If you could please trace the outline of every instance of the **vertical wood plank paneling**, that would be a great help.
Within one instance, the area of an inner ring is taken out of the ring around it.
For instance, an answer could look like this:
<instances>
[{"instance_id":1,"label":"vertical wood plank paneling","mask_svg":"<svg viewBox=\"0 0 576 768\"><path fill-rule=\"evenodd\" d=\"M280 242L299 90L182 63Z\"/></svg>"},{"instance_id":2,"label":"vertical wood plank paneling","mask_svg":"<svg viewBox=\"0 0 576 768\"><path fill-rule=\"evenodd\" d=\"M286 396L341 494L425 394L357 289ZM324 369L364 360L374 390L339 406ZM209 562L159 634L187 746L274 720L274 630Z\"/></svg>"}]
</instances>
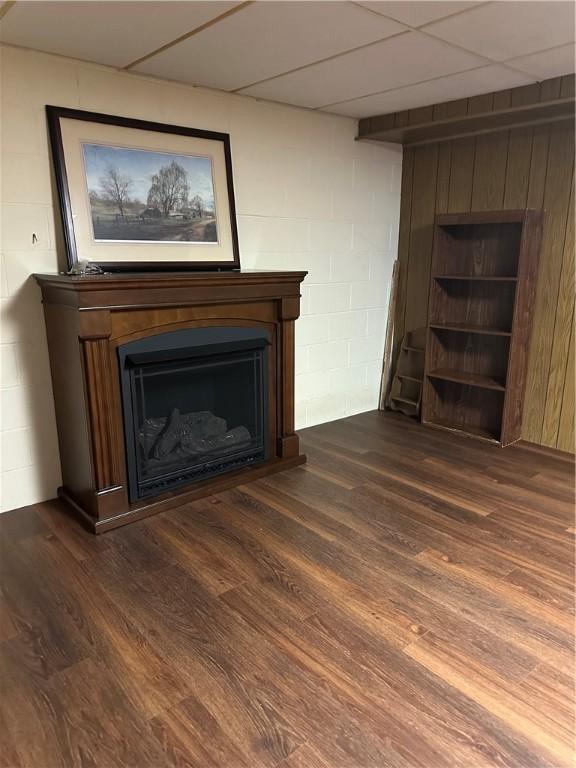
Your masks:
<instances>
[{"instance_id":1,"label":"vertical wood plank paneling","mask_svg":"<svg viewBox=\"0 0 576 768\"><path fill-rule=\"evenodd\" d=\"M508 130L477 137L476 141L471 206L471 210L494 210L502 208L503 204L509 134ZM510 98L510 91L504 91L506 104L501 104L502 94L490 94L476 98L470 109L484 112L503 106L509 106Z\"/></svg>"},{"instance_id":2,"label":"vertical wood plank paneling","mask_svg":"<svg viewBox=\"0 0 576 768\"><path fill-rule=\"evenodd\" d=\"M448 141L439 144L438 167L435 213L444 213L448 211L450 191L450 185L453 147L454 142ZM467 113L468 105L468 99L460 99L462 100L435 105L433 116L435 120L441 120L464 115Z\"/></svg>"},{"instance_id":3,"label":"vertical wood plank paneling","mask_svg":"<svg viewBox=\"0 0 576 768\"><path fill-rule=\"evenodd\" d=\"M451 142L446 142L439 145L438 152L435 213L446 213L448 209L448 204L451 164Z\"/></svg>"},{"instance_id":4,"label":"vertical wood plank paneling","mask_svg":"<svg viewBox=\"0 0 576 768\"><path fill-rule=\"evenodd\" d=\"M567 375L572 375L567 369L567 361L574 317L574 295L575 265L574 242L574 218L569 212L573 210L574 188L572 184L563 252L563 258L558 297L556 308L550 363L547 385L546 401L542 433L542 444L554 447L557 445L563 393Z\"/></svg>"},{"instance_id":5,"label":"vertical wood plank paneling","mask_svg":"<svg viewBox=\"0 0 576 768\"><path fill-rule=\"evenodd\" d=\"M511 89L511 100L513 106L528 105L540 102L541 86L540 82L527 85Z\"/></svg>"},{"instance_id":6,"label":"vertical wood plank paneling","mask_svg":"<svg viewBox=\"0 0 576 768\"><path fill-rule=\"evenodd\" d=\"M559 98L561 93L562 81L562 77L558 77L541 82L540 99L541 102L553 99Z\"/></svg>"},{"instance_id":7,"label":"vertical wood plank paneling","mask_svg":"<svg viewBox=\"0 0 576 768\"><path fill-rule=\"evenodd\" d=\"M436 199L436 184L438 161L438 144L415 148L414 165L414 177L419 180L417 194L413 193L412 202L410 245L406 291L405 330L411 330L426 325L427 313L427 299L434 228L434 218Z\"/></svg>"},{"instance_id":8,"label":"vertical wood plank paneling","mask_svg":"<svg viewBox=\"0 0 576 768\"><path fill-rule=\"evenodd\" d=\"M534 128L530 166L530 172L527 199L527 207L539 210L543 207L545 187L548 163L548 159L550 136L550 125L542 125Z\"/></svg>"},{"instance_id":9,"label":"vertical wood plank paneling","mask_svg":"<svg viewBox=\"0 0 576 768\"><path fill-rule=\"evenodd\" d=\"M574 97L576 90L576 77L574 73L568 75L564 75L561 80L560 92L560 96L563 98Z\"/></svg>"},{"instance_id":10,"label":"vertical wood plank paneling","mask_svg":"<svg viewBox=\"0 0 576 768\"><path fill-rule=\"evenodd\" d=\"M567 366L567 373L564 387L561 412L559 422L559 428L557 444L558 449L574 453L576 449L575 442L575 410L576 392L575 381L576 377L575 372L575 362L576 330L573 322L570 342Z\"/></svg>"},{"instance_id":11,"label":"vertical wood plank paneling","mask_svg":"<svg viewBox=\"0 0 576 768\"><path fill-rule=\"evenodd\" d=\"M503 207L508 149L509 131L501 132L478 137L476 145L471 210L497 210Z\"/></svg>"},{"instance_id":12,"label":"vertical wood plank paneling","mask_svg":"<svg viewBox=\"0 0 576 768\"><path fill-rule=\"evenodd\" d=\"M405 127L408 123L408 114L409 116L408 109L404 111L395 113L394 116L394 127Z\"/></svg>"},{"instance_id":13,"label":"vertical wood plank paneling","mask_svg":"<svg viewBox=\"0 0 576 768\"><path fill-rule=\"evenodd\" d=\"M408 110L408 124L413 125L430 122L433 120L434 110L434 105Z\"/></svg>"},{"instance_id":14,"label":"vertical wood plank paneling","mask_svg":"<svg viewBox=\"0 0 576 768\"><path fill-rule=\"evenodd\" d=\"M438 171L436 198L436 204L435 209L436 213L444 213L449 211L450 188L452 168L452 159L454 142L443 142L439 144ZM460 100L434 106L434 119L439 120L466 115L468 107L468 99L462 99Z\"/></svg>"},{"instance_id":15,"label":"vertical wood plank paneling","mask_svg":"<svg viewBox=\"0 0 576 768\"><path fill-rule=\"evenodd\" d=\"M452 117L462 116L467 113L468 105L468 99L467 98L435 105L433 109L433 120L439 120L448 119Z\"/></svg>"},{"instance_id":16,"label":"vertical wood plank paneling","mask_svg":"<svg viewBox=\"0 0 576 768\"><path fill-rule=\"evenodd\" d=\"M510 131L509 137L503 205L504 209L519 209L527 207L527 199L529 183L534 130L530 128L521 128Z\"/></svg>"},{"instance_id":17,"label":"vertical wood plank paneling","mask_svg":"<svg viewBox=\"0 0 576 768\"><path fill-rule=\"evenodd\" d=\"M510 107L512 102L512 89L507 89L493 93L493 99L492 108L495 110L506 109Z\"/></svg>"},{"instance_id":18,"label":"vertical wood plank paneling","mask_svg":"<svg viewBox=\"0 0 576 768\"><path fill-rule=\"evenodd\" d=\"M410 243L406 288L406 297L405 318L406 328L418 328L426 323L420 320L418 311L414 312L412 297L419 293L418 280L429 280L433 229L430 225L429 208L434 205L434 193L430 179L424 180L426 174L433 173L434 185L436 181L437 151L435 147L427 147L414 149L414 161L412 205ZM408 125L414 125L431 121L434 115L434 105L408 110Z\"/></svg>"},{"instance_id":19,"label":"vertical wood plank paneling","mask_svg":"<svg viewBox=\"0 0 576 768\"><path fill-rule=\"evenodd\" d=\"M493 109L495 93L488 93L468 98L468 114L478 114L488 112Z\"/></svg>"},{"instance_id":20,"label":"vertical wood plank paneling","mask_svg":"<svg viewBox=\"0 0 576 768\"><path fill-rule=\"evenodd\" d=\"M573 175L572 162L574 146L573 127L569 122L519 129L483 137L458 140L405 150L402 189L399 258L401 264L395 334L395 350L403 334L424 323L434 212L465 212L476 209L525 208L545 209L545 226L530 354L530 369L525 404L523 438L531 441L555 446L564 450L574 451L574 337L573 322L574 288L573 199L570 194ZM395 121L404 125L423 118L440 120L450 116L485 111L507 105L518 106L574 94L574 75L523 87L397 114Z\"/></svg>"},{"instance_id":21,"label":"vertical wood plank paneling","mask_svg":"<svg viewBox=\"0 0 576 768\"><path fill-rule=\"evenodd\" d=\"M452 213L467 212L471 210L472 185L474 163L475 141L472 137L452 141L452 150L451 173L449 189L448 212Z\"/></svg>"},{"instance_id":22,"label":"vertical wood plank paneling","mask_svg":"<svg viewBox=\"0 0 576 768\"><path fill-rule=\"evenodd\" d=\"M534 129L530 127L514 129L510 131L506 169L505 191L503 207L511 209L527 207L527 199L530 175ZM540 84L537 83L513 90L511 94L511 106L515 107L537 102L540 96Z\"/></svg>"},{"instance_id":23,"label":"vertical wood plank paneling","mask_svg":"<svg viewBox=\"0 0 576 768\"><path fill-rule=\"evenodd\" d=\"M573 168L574 138L572 126L558 123L550 126L550 141L543 207L545 211L543 238L540 260L540 266L531 343L524 412L524 437L536 443L541 443L550 368L552 347L563 257Z\"/></svg>"},{"instance_id":24,"label":"vertical wood plank paneling","mask_svg":"<svg viewBox=\"0 0 576 768\"><path fill-rule=\"evenodd\" d=\"M472 192L474 173L476 138L464 138L452 142L452 153L451 174L448 205L448 212L467 212L471 210L472 202ZM468 99L467 113L471 114L490 111L493 101L493 93Z\"/></svg>"},{"instance_id":25,"label":"vertical wood plank paneling","mask_svg":"<svg viewBox=\"0 0 576 768\"><path fill-rule=\"evenodd\" d=\"M394 324L393 360L395 365L403 336L405 331L406 286L407 282L411 224L411 214L413 187L414 155L414 149L408 148L403 151L403 161L401 191L401 201L398 254L399 268L397 294Z\"/></svg>"}]
</instances>

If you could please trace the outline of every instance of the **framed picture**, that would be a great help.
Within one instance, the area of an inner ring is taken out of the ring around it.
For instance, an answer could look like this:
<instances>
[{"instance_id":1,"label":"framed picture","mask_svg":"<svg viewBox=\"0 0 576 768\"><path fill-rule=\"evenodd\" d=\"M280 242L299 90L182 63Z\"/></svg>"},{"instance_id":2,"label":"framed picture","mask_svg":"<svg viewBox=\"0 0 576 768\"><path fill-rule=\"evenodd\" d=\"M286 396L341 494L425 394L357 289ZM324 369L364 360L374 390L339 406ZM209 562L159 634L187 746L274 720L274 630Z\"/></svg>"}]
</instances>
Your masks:
<instances>
[{"instance_id":1,"label":"framed picture","mask_svg":"<svg viewBox=\"0 0 576 768\"><path fill-rule=\"evenodd\" d=\"M47 106L48 124L64 231L69 269L85 260L105 271L228 269L240 268L229 135L220 133L52 106Z\"/></svg>"}]
</instances>

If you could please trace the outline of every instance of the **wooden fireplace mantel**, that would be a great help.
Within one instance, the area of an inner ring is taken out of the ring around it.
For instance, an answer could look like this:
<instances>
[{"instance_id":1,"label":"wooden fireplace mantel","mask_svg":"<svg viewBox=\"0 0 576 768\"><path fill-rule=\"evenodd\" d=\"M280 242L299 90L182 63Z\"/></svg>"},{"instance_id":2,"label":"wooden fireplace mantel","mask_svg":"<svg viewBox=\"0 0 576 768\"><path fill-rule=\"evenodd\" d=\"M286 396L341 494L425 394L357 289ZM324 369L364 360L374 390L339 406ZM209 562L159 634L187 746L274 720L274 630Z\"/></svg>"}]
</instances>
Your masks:
<instances>
[{"instance_id":1,"label":"wooden fireplace mantel","mask_svg":"<svg viewBox=\"0 0 576 768\"><path fill-rule=\"evenodd\" d=\"M121 273L81 276L59 275L34 275L42 290L50 356L63 480L59 495L67 500L94 532L101 532L242 482L305 462L299 451L299 441L294 429L294 331L300 308L300 285L307 272L232 271L128 274ZM190 327L223 326L265 327L270 334L269 407L269 442L272 456L265 462L198 482L190 486L131 504L128 498L120 384L117 349L120 345L148 336Z\"/></svg>"}]
</instances>

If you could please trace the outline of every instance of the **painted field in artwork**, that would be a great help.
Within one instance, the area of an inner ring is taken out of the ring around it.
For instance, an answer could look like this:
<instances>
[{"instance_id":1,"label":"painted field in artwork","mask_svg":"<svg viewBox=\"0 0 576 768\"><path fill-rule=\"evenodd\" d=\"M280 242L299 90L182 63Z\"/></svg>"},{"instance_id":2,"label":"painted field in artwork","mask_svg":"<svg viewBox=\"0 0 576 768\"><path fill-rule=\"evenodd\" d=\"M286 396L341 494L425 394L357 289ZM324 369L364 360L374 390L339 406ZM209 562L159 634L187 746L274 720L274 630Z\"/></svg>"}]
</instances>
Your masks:
<instances>
[{"instance_id":1,"label":"painted field in artwork","mask_svg":"<svg viewBox=\"0 0 576 768\"><path fill-rule=\"evenodd\" d=\"M187 155L86 143L82 146L94 241L133 242L218 243L211 158L202 156Z\"/></svg>"}]
</instances>

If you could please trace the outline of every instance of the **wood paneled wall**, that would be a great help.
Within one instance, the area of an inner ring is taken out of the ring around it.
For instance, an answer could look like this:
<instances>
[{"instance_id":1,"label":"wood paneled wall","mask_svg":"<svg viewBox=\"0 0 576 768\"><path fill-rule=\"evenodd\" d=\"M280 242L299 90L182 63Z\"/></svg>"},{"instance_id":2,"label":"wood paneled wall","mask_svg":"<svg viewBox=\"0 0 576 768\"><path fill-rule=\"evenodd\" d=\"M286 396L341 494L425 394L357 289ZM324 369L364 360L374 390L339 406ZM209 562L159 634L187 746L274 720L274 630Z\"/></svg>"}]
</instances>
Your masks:
<instances>
[{"instance_id":1,"label":"wood paneled wall","mask_svg":"<svg viewBox=\"0 0 576 768\"><path fill-rule=\"evenodd\" d=\"M395 322L395 351L405 332L426 324L427 306L434 219L436 213L519 208L544 209L544 230L530 349L522 435L528 441L574 452L574 348L576 341L574 330L574 121L563 121L404 149L399 250L400 270ZM536 84L395 114L399 126L570 96L574 94L574 75Z\"/></svg>"}]
</instances>

